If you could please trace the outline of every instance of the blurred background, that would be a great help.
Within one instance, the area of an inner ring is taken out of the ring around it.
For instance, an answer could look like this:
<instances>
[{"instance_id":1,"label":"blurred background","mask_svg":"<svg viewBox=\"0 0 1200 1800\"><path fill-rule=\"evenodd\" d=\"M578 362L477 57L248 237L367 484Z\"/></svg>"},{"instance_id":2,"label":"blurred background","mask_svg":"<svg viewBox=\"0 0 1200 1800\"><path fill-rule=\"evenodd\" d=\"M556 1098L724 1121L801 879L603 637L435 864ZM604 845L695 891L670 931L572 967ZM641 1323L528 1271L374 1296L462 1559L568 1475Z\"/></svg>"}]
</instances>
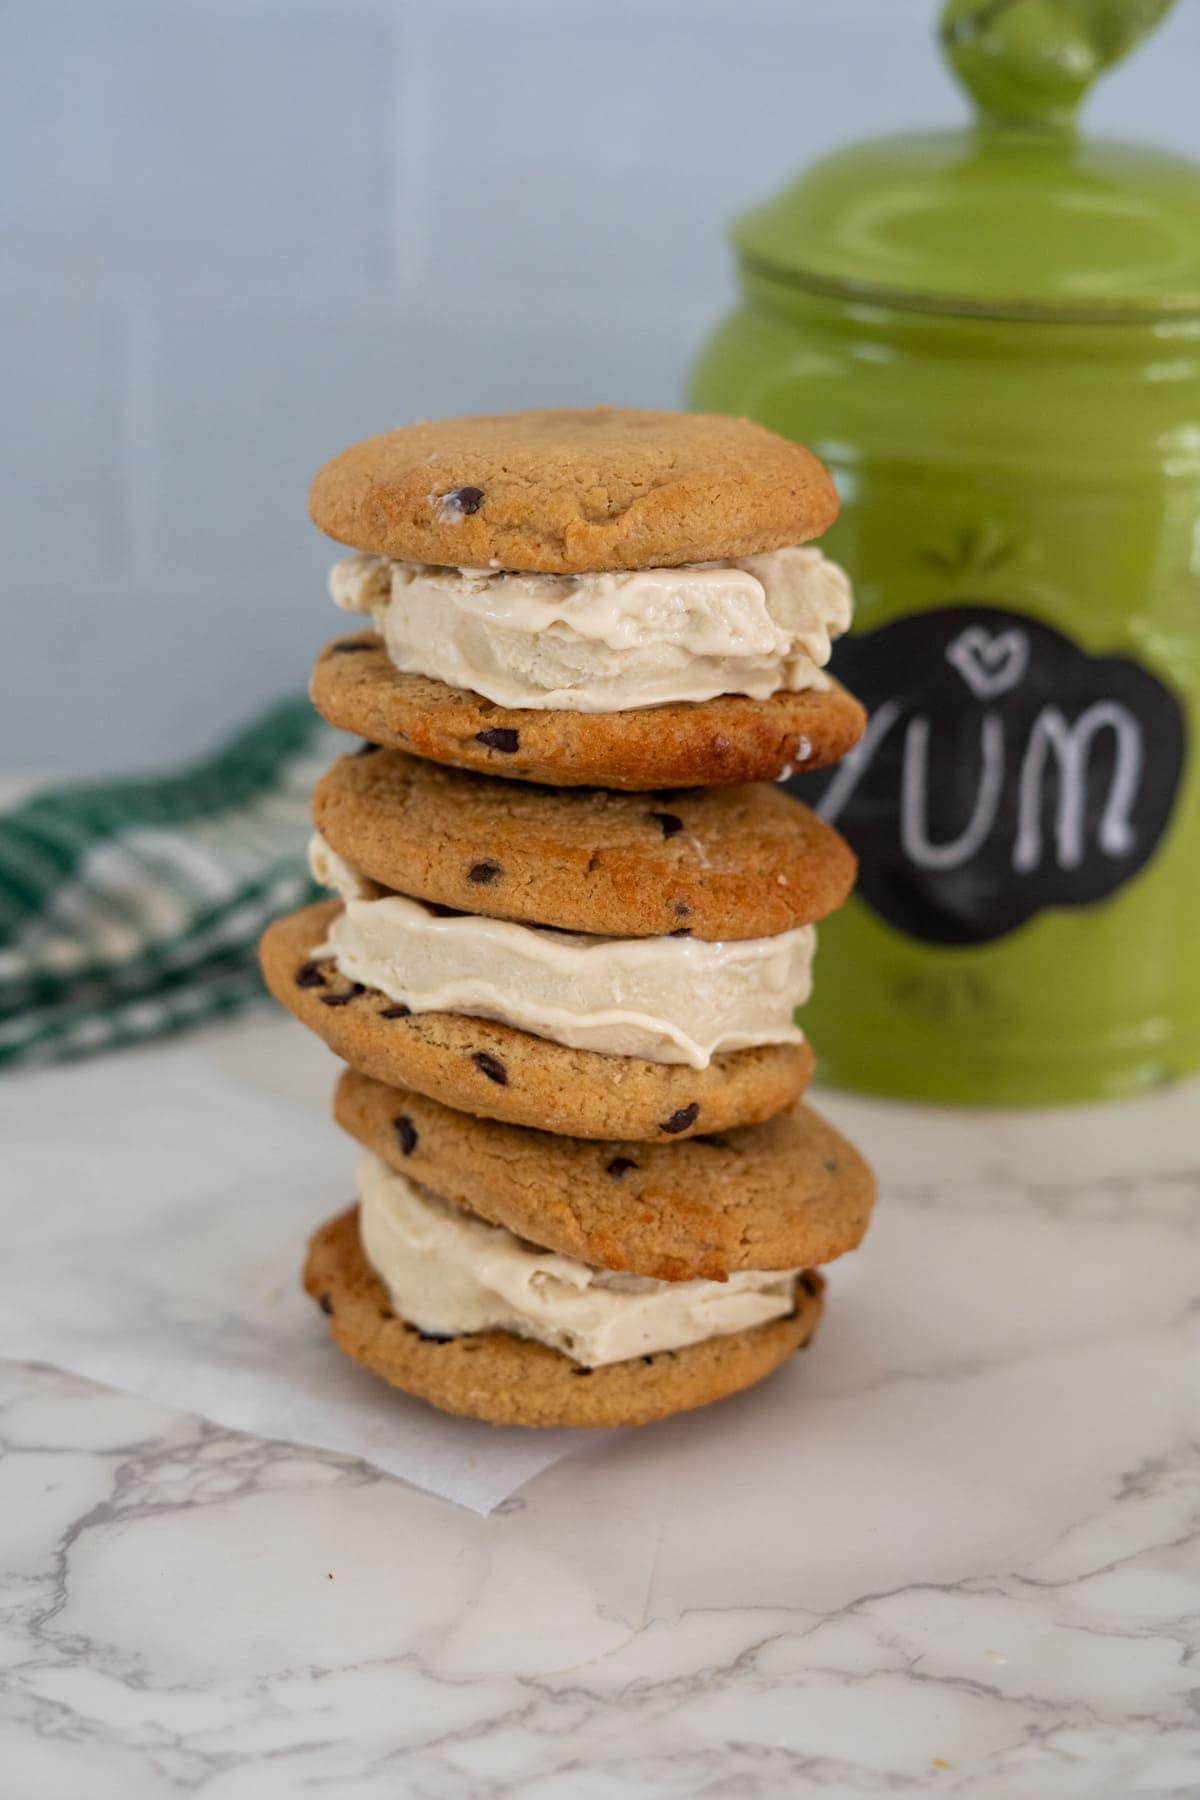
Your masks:
<instances>
[{"instance_id":1,"label":"blurred background","mask_svg":"<svg viewBox=\"0 0 1200 1800\"><path fill-rule=\"evenodd\" d=\"M337 628L323 590L332 550L305 521L304 491L318 463L353 439L418 416L557 403L678 404L689 358L733 293L724 233L729 217L821 151L862 132L958 119L962 107L932 47L933 0L397 0L89 0L7 0L0 63L2 186L0 505L5 652L0 662L0 764L9 770L81 773L150 765L201 750L264 701L303 684L314 647ZM1155 140L1200 156L1200 0L1183 0L1176 16L1089 108L1093 129Z\"/></svg>"}]
</instances>

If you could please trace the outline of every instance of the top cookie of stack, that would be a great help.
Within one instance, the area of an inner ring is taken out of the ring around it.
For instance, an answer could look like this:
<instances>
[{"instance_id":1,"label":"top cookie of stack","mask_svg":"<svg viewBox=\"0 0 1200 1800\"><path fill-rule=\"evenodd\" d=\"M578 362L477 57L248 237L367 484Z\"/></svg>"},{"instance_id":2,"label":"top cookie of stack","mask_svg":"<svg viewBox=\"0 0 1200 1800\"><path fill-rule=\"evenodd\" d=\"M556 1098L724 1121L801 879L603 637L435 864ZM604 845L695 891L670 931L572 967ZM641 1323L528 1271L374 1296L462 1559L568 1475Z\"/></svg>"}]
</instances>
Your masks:
<instances>
[{"instance_id":1,"label":"top cookie of stack","mask_svg":"<svg viewBox=\"0 0 1200 1800\"><path fill-rule=\"evenodd\" d=\"M338 605L371 618L376 628L331 644L318 659L311 692L318 710L335 726L436 762L520 780L643 791L761 781L834 762L860 738L865 718L857 702L822 672L832 640L850 621L846 577L806 542L827 528L838 510L831 479L815 456L754 424L724 417L599 408L471 418L410 426L358 443L325 465L311 486L310 514L320 529L357 552L336 566L330 584Z\"/></svg>"}]
</instances>

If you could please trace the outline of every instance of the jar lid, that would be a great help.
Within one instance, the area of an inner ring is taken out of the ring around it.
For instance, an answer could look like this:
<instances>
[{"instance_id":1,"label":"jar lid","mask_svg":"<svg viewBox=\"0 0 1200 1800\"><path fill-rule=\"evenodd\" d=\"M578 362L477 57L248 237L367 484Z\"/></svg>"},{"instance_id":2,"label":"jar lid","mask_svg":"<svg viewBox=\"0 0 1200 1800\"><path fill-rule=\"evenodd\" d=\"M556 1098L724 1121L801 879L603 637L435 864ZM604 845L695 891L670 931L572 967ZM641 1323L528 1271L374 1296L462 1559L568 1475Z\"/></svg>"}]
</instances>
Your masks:
<instances>
[{"instance_id":1,"label":"jar lid","mask_svg":"<svg viewBox=\"0 0 1200 1800\"><path fill-rule=\"evenodd\" d=\"M1096 75L1120 59L1171 8L1171 0L946 0L940 30L942 49L976 104L977 121L966 129L893 136L850 146L818 162L775 198L737 221L734 240L748 267L815 289L945 312L1110 320L1200 312L1200 165L1166 152L1079 135L1074 114Z\"/></svg>"}]
</instances>

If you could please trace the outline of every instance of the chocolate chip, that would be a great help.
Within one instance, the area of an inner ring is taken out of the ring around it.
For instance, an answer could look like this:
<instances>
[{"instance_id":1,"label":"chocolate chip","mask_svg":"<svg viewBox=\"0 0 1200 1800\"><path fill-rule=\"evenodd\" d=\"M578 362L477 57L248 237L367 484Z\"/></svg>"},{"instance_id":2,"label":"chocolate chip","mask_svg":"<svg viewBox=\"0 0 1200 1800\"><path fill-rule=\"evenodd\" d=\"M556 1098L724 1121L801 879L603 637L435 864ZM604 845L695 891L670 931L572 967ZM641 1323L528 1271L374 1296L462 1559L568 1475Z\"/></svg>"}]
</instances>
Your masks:
<instances>
[{"instance_id":1,"label":"chocolate chip","mask_svg":"<svg viewBox=\"0 0 1200 1800\"><path fill-rule=\"evenodd\" d=\"M353 983L347 991L337 994L325 994L320 997L322 1004L331 1007L340 1007L348 1004L363 993L366 989L362 983Z\"/></svg>"},{"instance_id":2,"label":"chocolate chip","mask_svg":"<svg viewBox=\"0 0 1200 1800\"><path fill-rule=\"evenodd\" d=\"M476 740L488 747L506 754L515 753L519 748L519 734L517 729L498 727L484 730L476 734Z\"/></svg>"},{"instance_id":3,"label":"chocolate chip","mask_svg":"<svg viewBox=\"0 0 1200 1800\"><path fill-rule=\"evenodd\" d=\"M674 916L682 918L690 916L692 910L689 904L683 901L676 901L673 908Z\"/></svg>"},{"instance_id":4,"label":"chocolate chip","mask_svg":"<svg viewBox=\"0 0 1200 1800\"><path fill-rule=\"evenodd\" d=\"M339 655L361 653L376 649L378 644L373 640L352 639L336 642L329 647L327 653L333 655Z\"/></svg>"},{"instance_id":5,"label":"chocolate chip","mask_svg":"<svg viewBox=\"0 0 1200 1800\"><path fill-rule=\"evenodd\" d=\"M393 1122L402 1154L406 1156L411 1155L418 1142L418 1132L411 1118L403 1114L396 1117Z\"/></svg>"},{"instance_id":6,"label":"chocolate chip","mask_svg":"<svg viewBox=\"0 0 1200 1800\"><path fill-rule=\"evenodd\" d=\"M441 496L439 504L444 511L463 516L471 516L478 512L484 501L484 490L474 486L462 486Z\"/></svg>"},{"instance_id":7,"label":"chocolate chip","mask_svg":"<svg viewBox=\"0 0 1200 1800\"><path fill-rule=\"evenodd\" d=\"M659 1129L666 1133L674 1135L688 1130L698 1117L700 1109L699 1103L694 1102L689 1105L679 1109L668 1119L660 1124Z\"/></svg>"},{"instance_id":8,"label":"chocolate chip","mask_svg":"<svg viewBox=\"0 0 1200 1800\"><path fill-rule=\"evenodd\" d=\"M507 1085L508 1078L505 1066L499 1058L485 1051L473 1053L472 1060L475 1066L490 1080L498 1085Z\"/></svg>"},{"instance_id":9,"label":"chocolate chip","mask_svg":"<svg viewBox=\"0 0 1200 1800\"><path fill-rule=\"evenodd\" d=\"M473 864L469 867L467 878L470 883L477 885L491 885L501 878L502 872L500 865L493 860L484 860Z\"/></svg>"},{"instance_id":10,"label":"chocolate chip","mask_svg":"<svg viewBox=\"0 0 1200 1800\"><path fill-rule=\"evenodd\" d=\"M411 1009L406 1003L397 1003L381 1010L379 1016L384 1019L396 1019L411 1016Z\"/></svg>"},{"instance_id":11,"label":"chocolate chip","mask_svg":"<svg viewBox=\"0 0 1200 1800\"><path fill-rule=\"evenodd\" d=\"M611 1160L606 1166L605 1173L615 1180L621 1180L631 1170L636 1170L639 1166L634 1160L627 1157L619 1156Z\"/></svg>"},{"instance_id":12,"label":"chocolate chip","mask_svg":"<svg viewBox=\"0 0 1200 1800\"><path fill-rule=\"evenodd\" d=\"M683 830L683 822L676 814L665 812L652 811L646 816L659 824L664 839L669 839Z\"/></svg>"},{"instance_id":13,"label":"chocolate chip","mask_svg":"<svg viewBox=\"0 0 1200 1800\"><path fill-rule=\"evenodd\" d=\"M365 757L378 752L381 747L379 744L367 741L364 741L353 754L357 758Z\"/></svg>"},{"instance_id":14,"label":"chocolate chip","mask_svg":"<svg viewBox=\"0 0 1200 1800\"><path fill-rule=\"evenodd\" d=\"M574 1376L589 1376L593 1373L592 1369L579 1366L574 1366L571 1372Z\"/></svg>"},{"instance_id":15,"label":"chocolate chip","mask_svg":"<svg viewBox=\"0 0 1200 1800\"><path fill-rule=\"evenodd\" d=\"M653 1365L654 1358L652 1354L643 1355L642 1360L646 1365Z\"/></svg>"},{"instance_id":16,"label":"chocolate chip","mask_svg":"<svg viewBox=\"0 0 1200 1800\"><path fill-rule=\"evenodd\" d=\"M813 1298L817 1297L820 1292L820 1284L809 1271L803 1271L799 1277L799 1284L807 1295Z\"/></svg>"},{"instance_id":17,"label":"chocolate chip","mask_svg":"<svg viewBox=\"0 0 1200 1800\"><path fill-rule=\"evenodd\" d=\"M320 963L310 960L302 964L297 971L295 977L295 983L298 987L305 988L323 987L326 983L326 975Z\"/></svg>"},{"instance_id":18,"label":"chocolate chip","mask_svg":"<svg viewBox=\"0 0 1200 1800\"><path fill-rule=\"evenodd\" d=\"M321 1295L318 1302L322 1312L331 1316L334 1310L332 1299L329 1293Z\"/></svg>"},{"instance_id":19,"label":"chocolate chip","mask_svg":"<svg viewBox=\"0 0 1200 1800\"><path fill-rule=\"evenodd\" d=\"M823 1160L823 1166L826 1172L835 1175L838 1171L838 1163L835 1157L828 1157Z\"/></svg>"}]
</instances>

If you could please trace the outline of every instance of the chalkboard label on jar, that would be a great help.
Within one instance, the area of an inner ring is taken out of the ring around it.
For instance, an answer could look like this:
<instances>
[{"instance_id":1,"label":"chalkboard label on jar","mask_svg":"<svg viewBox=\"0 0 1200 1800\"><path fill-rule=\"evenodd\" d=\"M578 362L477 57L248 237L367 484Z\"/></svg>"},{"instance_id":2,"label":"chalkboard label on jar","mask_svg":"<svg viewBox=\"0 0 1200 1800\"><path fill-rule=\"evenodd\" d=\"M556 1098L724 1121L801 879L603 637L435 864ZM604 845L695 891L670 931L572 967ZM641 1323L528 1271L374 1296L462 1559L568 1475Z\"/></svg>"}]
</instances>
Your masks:
<instances>
[{"instance_id":1,"label":"chalkboard label on jar","mask_svg":"<svg viewBox=\"0 0 1200 1800\"><path fill-rule=\"evenodd\" d=\"M833 769L791 779L787 787L842 831L860 857L859 894L886 922L917 940L940 945L974 945L1001 938L1047 908L1084 906L1112 895L1150 860L1168 825L1184 764L1185 732L1180 703L1150 671L1126 658L1091 655L1059 632L1027 616L990 606L963 604L912 615L839 643L832 670L870 709L869 727L858 748Z\"/></svg>"}]
</instances>

